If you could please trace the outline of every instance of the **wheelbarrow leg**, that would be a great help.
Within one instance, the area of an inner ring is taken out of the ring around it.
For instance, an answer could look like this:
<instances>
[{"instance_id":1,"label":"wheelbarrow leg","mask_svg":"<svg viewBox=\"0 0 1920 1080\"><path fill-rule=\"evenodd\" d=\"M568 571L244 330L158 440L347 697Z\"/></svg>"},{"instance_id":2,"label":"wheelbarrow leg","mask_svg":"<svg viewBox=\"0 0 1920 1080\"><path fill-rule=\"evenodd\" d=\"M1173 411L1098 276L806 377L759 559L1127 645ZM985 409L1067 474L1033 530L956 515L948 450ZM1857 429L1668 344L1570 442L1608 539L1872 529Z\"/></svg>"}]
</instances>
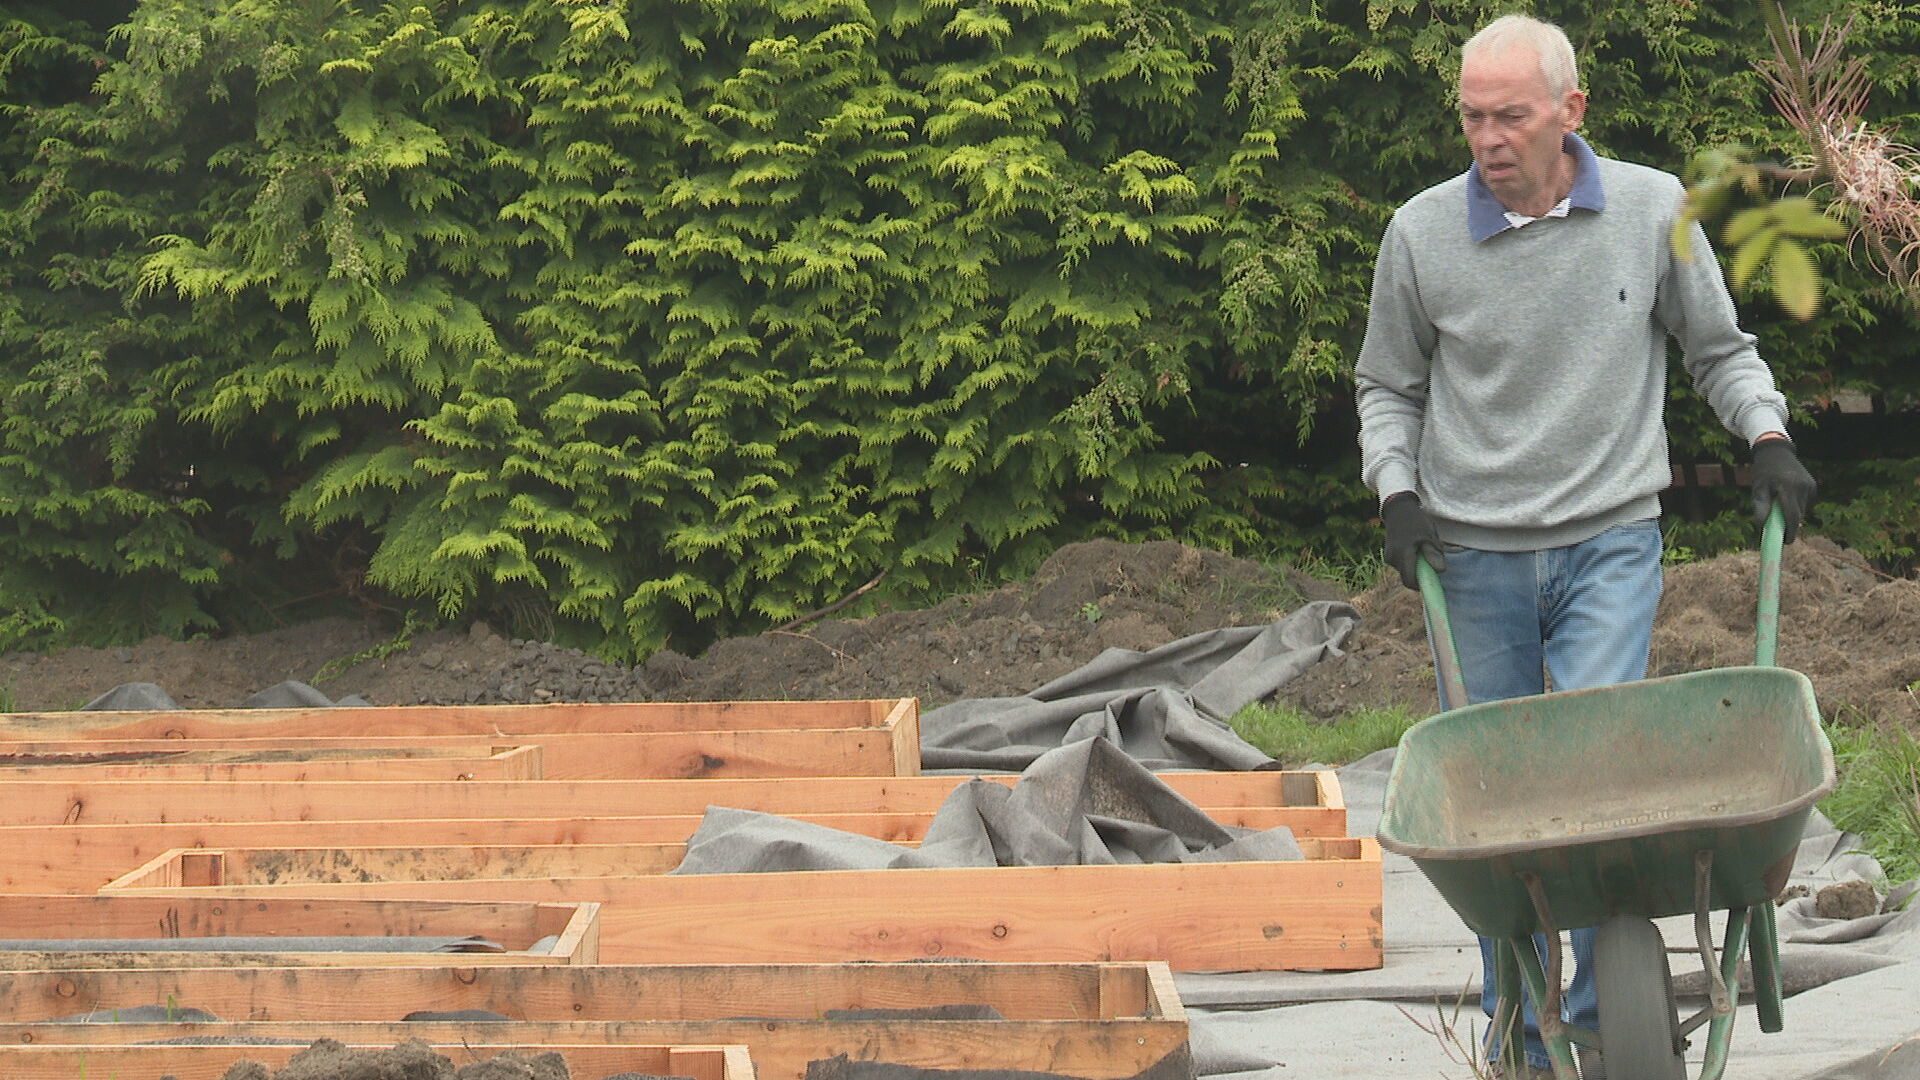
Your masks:
<instances>
[{"instance_id":1,"label":"wheelbarrow leg","mask_svg":"<svg viewBox=\"0 0 1920 1080\"><path fill-rule=\"evenodd\" d=\"M1766 1033L1779 1033L1783 1028L1782 1004L1783 990L1779 965L1778 938L1774 905L1770 902L1762 902L1749 909L1750 938L1749 945L1750 966L1753 977L1756 1009L1761 1030Z\"/></svg>"},{"instance_id":2,"label":"wheelbarrow leg","mask_svg":"<svg viewBox=\"0 0 1920 1080\"><path fill-rule=\"evenodd\" d=\"M1562 939L1540 879L1535 873L1522 873L1520 877L1528 890L1540 928L1548 943L1546 969L1536 977L1530 973L1538 971L1537 957L1531 947L1525 950L1525 961L1533 962L1522 970L1529 971L1529 982L1537 989L1534 996L1537 1023L1558 1080L1575 1080L1577 1075L1573 1051L1566 1032L1567 1025L1562 1018ZM1539 992L1539 983L1544 983L1544 995Z\"/></svg>"},{"instance_id":3,"label":"wheelbarrow leg","mask_svg":"<svg viewBox=\"0 0 1920 1080\"><path fill-rule=\"evenodd\" d=\"M1712 988L1714 1001L1705 1048L1705 1062L1699 1080L1720 1080L1725 1072L1737 1002L1739 960L1747 945L1750 918L1748 909L1729 909L1723 949L1716 967L1709 947L1704 956ZM1724 1012L1721 1007L1722 994L1725 1001Z\"/></svg>"},{"instance_id":4,"label":"wheelbarrow leg","mask_svg":"<svg viewBox=\"0 0 1920 1080\"><path fill-rule=\"evenodd\" d=\"M1527 992L1533 1003L1543 1042L1548 1052L1556 1080L1577 1080L1578 1073L1570 1043L1560 1028L1563 1022L1559 1020L1560 996L1558 984L1550 980L1529 938L1511 939L1511 948L1517 959ZM1558 932L1550 935L1553 950L1558 951Z\"/></svg>"},{"instance_id":5,"label":"wheelbarrow leg","mask_svg":"<svg viewBox=\"0 0 1920 1080\"><path fill-rule=\"evenodd\" d=\"M1522 1076L1525 1055L1522 998L1524 991L1517 951L1523 947L1531 951L1532 945L1529 938L1494 939L1496 980L1493 990L1496 996L1496 1006L1491 1020L1490 1037L1500 1047L1498 1058L1503 1074L1509 1076Z\"/></svg>"}]
</instances>

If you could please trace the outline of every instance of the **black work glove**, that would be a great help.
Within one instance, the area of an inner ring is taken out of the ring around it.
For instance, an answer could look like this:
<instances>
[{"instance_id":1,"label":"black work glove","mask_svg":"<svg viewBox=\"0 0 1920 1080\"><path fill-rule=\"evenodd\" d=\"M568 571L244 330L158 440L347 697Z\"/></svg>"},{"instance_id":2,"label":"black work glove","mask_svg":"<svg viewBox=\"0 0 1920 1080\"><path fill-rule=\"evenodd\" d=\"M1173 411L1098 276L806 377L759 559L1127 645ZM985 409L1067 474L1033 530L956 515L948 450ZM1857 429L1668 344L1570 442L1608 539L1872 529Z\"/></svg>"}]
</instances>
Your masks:
<instances>
[{"instance_id":1,"label":"black work glove","mask_svg":"<svg viewBox=\"0 0 1920 1080\"><path fill-rule=\"evenodd\" d=\"M1444 555L1433 524L1416 495L1410 491L1394 494L1382 506L1381 515L1385 531L1385 560L1399 572L1403 584L1410 589L1418 590L1417 560L1423 553L1437 573L1445 570Z\"/></svg>"},{"instance_id":2,"label":"black work glove","mask_svg":"<svg viewBox=\"0 0 1920 1080\"><path fill-rule=\"evenodd\" d=\"M1789 439L1778 438L1761 441L1753 449L1752 481L1751 490L1756 524L1764 527L1771 506L1777 501L1783 512L1784 542L1792 542L1817 490L1817 483L1801 464Z\"/></svg>"}]
</instances>

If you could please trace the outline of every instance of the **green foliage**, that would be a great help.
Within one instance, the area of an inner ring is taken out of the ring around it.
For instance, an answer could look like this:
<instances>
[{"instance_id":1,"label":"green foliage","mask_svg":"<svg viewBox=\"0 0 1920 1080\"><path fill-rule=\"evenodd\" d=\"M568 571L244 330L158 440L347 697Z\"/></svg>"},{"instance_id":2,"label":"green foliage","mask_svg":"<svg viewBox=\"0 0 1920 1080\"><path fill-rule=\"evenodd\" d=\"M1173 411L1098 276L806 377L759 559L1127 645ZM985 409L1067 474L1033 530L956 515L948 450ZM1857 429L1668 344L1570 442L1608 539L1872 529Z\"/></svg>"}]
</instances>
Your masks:
<instances>
[{"instance_id":1,"label":"green foliage","mask_svg":"<svg viewBox=\"0 0 1920 1080\"><path fill-rule=\"evenodd\" d=\"M1489 0L1338 5L1210 0L729 0L366 5L343 0L145 0L109 33L36 4L0 22L0 574L0 648L258 627L314 601L494 620L626 658L777 623L836 599L885 569L890 596L910 601L1030 569L1058 544L1083 537L1164 538L1345 566L1375 557L1376 513L1354 474L1348 368L1359 343L1376 240L1394 205L1465 165L1447 89L1465 33L1506 6ZM1753 105L1763 28L1741 2L1536 4L1569 27L1592 76L1591 136L1602 149L1673 170L1704 143L1737 142L1774 154L1785 128ZM1796 401L1846 388L1920 397L1904 317L1865 274L1832 270L1819 315L1784 334L1770 311L1754 328ZM1910 56L1917 25L1894 5L1862 11L1855 39L1876 56ZM1716 422L1683 401L1674 416L1681 454L1728 454ZM1889 118L1911 109L1910 67L1874 61Z\"/></svg>"},{"instance_id":2,"label":"green foliage","mask_svg":"<svg viewBox=\"0 0 1920 1080\"><path fill-rule=\"evenodd\" d=\"M1255 704L1244 707L1228 722L1242 738L1277 760L1294 766L1312 763L1327 765L1344 765L1381 749L1396 746L1403 733L1421 718L1401 709L1362 709L1332 721L1320 721L1294 708Z\"/></svg>"},{"instance_id":3,"label":"green foliage","mask_svg":"<svg viewBox=\"0 0 1920 1080\"><path fill-rule=\"evenodd\" d=\"M1909 573L1920 566L1920 458L1865 460L1845 466L1828 466L1827 475L1835 487L1853 492L1850 498L1826 501L1816 508L1819 533L1855 550L1888 572Z\"/></svg>"},{"instance_id":4,"label":"green foliage","mask_svg":"<svg viewBox=\"0 0 1920 1080\"><path fill-rule=\"evenodd\" d=\"M1735 494L1722 500L1737 504L1731 509L1723 510L1699 520L1670 519L1662 522L1664 545L1663 562L1670 565L1710 558L1719 553L1756 548L1760 534L1753 521L1745 489L1739 489Z\"/></svg>"},{"instance_id":5,"label":"green foliage","mask_svg":"<svg viewBox=\"0 0 1920 1080\"><path fill-rule=\"evenodd\" d=\"M1844 223L1828 215L1819 204L1803 196L1767 197L1768 186L1764 176L1741 147L1705 150L1687 168L1690 185L1682 211L1672 227L1672 244L1679 258L1692 258L1699 254L1693 239L1693 225L1701 218L1720 214L1736 190L1761 200L1728 216L1722 234L1731 287L1737 292L1746 292L1756 276L1766 271L1774 298L1785 313L1796 320L1808 320L1818 311L1822 279L1804 242L1842 240L1848 233Z\"/></svg>"},{"instance_id":6,"label":"green foliage","mask_svg":"<svg viewBox=\"0 0 1920 1080\"><path fill-rule=\"evenodd\" d=\"M1833 721L1825 727L1832 744L1840 782L1819 808L1841 829L1860 835L1892 883L1920 878L1920 742L1912 733Z\"/></svg>"}]
</instances>

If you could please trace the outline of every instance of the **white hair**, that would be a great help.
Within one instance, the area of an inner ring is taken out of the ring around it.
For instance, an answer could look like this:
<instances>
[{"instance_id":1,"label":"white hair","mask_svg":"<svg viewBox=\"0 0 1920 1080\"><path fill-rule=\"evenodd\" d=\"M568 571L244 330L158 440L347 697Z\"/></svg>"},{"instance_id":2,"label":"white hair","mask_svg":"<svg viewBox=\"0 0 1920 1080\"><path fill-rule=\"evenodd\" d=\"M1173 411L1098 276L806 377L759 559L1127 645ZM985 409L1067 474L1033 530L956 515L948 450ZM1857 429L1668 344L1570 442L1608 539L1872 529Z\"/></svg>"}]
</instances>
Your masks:
<instances>
[{"instance_id":1,"label":"white hair","mask_svg":"<svg viewBox=\"0 0 1920 1080\"><path fill-rule=\"evenodd\" d=\"M1508 14L1494 20L1469 39L1461 48L1462 63L1477 55L1494 55L1513 47L1524 46L1538 57L1542 76L1549 94L1557 101L1567 93L1578 89L1578 70L1573 49L1565 33L1559 26L1523 14Z\"/></svg>"}]
</instances>

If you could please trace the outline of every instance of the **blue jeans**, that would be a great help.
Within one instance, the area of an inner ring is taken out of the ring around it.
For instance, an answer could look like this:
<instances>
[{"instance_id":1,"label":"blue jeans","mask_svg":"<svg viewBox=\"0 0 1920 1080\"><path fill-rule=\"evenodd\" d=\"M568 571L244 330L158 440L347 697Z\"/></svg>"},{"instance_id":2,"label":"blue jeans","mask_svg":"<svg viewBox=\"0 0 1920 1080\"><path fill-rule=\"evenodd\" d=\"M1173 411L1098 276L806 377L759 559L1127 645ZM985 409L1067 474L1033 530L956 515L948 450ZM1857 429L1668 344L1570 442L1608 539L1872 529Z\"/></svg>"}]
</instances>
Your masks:
<instances>
[{"instance_id":1,"label":"blue jeans","mask_svg":"<svg viewBox=\"0 0 1920 1080\"><path fill-rule=\"evenodd\" d=\"M1447 545L1441 581L1470 703L1634 681L1644 677L1649 659L1652 628L1661 589L1661 537L1656 519L1618 525L1578 544L1533 552L1493 552ZM1571 930L1574 975L1563 998L1566 1020L1597 1030L1599 1018L1592 973L1593 929ZM1525 1050L1528 1063L1543 1069L1550 1064L1531 1002L1525 1006ZM1483 1010L1492 1017L1496 982L1491 940L1483 938ZM1488 1057L1498 1054L1500 1033L1489 1032ZM1542 934L1534 942L1544 957L1548 942ZM1443 708L1463 704L1447 702L1441 689Z\"/></svg>"}]
</instances>

